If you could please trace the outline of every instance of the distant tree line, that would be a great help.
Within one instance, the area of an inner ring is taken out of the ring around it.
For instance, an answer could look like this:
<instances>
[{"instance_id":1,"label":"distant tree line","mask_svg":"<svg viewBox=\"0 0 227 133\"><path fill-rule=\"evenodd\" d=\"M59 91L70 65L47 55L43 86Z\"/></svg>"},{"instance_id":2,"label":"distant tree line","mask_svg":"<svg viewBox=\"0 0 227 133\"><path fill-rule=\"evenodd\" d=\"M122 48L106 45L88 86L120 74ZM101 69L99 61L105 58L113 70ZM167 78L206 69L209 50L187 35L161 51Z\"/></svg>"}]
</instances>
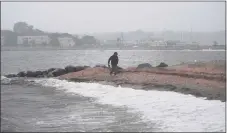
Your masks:
<instances>
[{"instance_id":1,"label":"distant tree line","mask_svg":"<svg viewBox=\"0 0 227 133\"><path fill-rule=\"evenodd\" d=\"M25 22L18 22L14 24L13 31L9 30L1 30L1 36L4 36L4 45L11 46L17 46L17 37L20 36L45 36L45 35L49 37L50 39L50 43L49 45L54 47L58 47L60 46L60 42L58 41L58 37L71 37L76 44L75 46L81 46L85 44L97 44L97 42L98 42L94 36L85 35L80 38L77 36L72 35L67 33L48 33L38 29L34 29L34 26L30 25Z\"/></svg>"},{"instance_id":2,"label":"distant tree line","mask_svg":"<svg viewBox=\"0 0 227 133\"><path fill-rule=\"evenodd\" d=\"M4 36L4 45L11 46L16 46L17 42L17 34L15 32L8 30L1 30L1 36Z\"/></svg>"}]
</instances>

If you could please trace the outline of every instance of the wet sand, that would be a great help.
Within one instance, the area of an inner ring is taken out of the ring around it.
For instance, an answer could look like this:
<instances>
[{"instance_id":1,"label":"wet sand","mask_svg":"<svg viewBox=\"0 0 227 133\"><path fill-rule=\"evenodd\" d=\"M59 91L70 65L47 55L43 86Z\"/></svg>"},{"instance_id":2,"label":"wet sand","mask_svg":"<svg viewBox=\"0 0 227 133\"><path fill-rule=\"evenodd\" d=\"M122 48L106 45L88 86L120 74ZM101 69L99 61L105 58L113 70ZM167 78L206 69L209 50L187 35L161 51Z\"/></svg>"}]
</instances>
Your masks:
<instances>
[{"instance_id":1,"label":"wet sand","mask_svg":"<svg viewBox=\"0 0 227 133\"><path fill-rule=\"evenodd\" d=\"M153 89L163 91L173 91L193 95L197 97L204 97L210 100L217 100L226 101L226 78L225 65L225 61L212 61L214 62L200 63L184 64L163 68L155 68L143 69L129 68L121 70L120 73L115 76L110 76L108 68L103 68L99 67L93 68L89 68L78 72L74 72L59 76L58 78L78 82L98 82L103 84L120 85L124 87L131 87L135 89L151 90Z\"/></svg>"}]
</instances>

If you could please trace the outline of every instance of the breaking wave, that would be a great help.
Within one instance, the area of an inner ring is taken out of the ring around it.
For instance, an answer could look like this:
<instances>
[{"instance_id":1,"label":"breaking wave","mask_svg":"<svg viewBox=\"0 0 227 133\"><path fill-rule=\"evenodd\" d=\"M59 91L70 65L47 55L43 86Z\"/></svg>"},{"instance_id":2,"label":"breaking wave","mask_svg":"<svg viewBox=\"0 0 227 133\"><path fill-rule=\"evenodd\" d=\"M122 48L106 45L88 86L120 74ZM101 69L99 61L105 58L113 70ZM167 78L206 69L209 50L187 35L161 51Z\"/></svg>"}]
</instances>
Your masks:
<instances>
[{"instance_id":1,"label":"breaking wave","mask_svg":"<svg viewBox=\"0 0 227 133\"><path fill-rule=\"evenodd\" d=\"M51 78L47 79L36 79L30 80L36 84L48 87L53 87L66 93L72 94L78 94L87 97L92 97L96 99L96 102L103 104L107 104L115 106L125 106L129 108L129 111L135 112L139 112L143 114L142 119L145 121L155 122L163 132L164 131L225 131L225 103L217 100L206 100L202 98L197 98L191 95L187 95L181 94L175 92L151 91L137 90L130 88L115 87L107 85L103 85L96 83L82 83L70 82L65 80L61 80Z\"/></svg>"},{"instance_id":2,"label":"breaking wave","mask_svg":"<svg viewBox=\"0 0 227 133\"><path fill-rule=\"evenodd\" d=\"M11 79L4 76L1 76L1 84L10 84L11 80Z\"/></svg>"}]
</instances>

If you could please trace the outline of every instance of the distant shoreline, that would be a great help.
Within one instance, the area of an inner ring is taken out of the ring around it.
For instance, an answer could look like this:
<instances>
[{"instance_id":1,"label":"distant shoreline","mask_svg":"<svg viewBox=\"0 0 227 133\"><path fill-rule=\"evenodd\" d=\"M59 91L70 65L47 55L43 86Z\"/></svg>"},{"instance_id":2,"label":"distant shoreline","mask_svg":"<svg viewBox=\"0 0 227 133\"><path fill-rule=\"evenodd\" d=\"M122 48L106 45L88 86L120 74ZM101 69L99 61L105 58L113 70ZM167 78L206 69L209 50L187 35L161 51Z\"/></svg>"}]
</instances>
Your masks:
<instances>
[{"instance_id":1,"label":"distant shoreline","mask_svg":"<svg viewBox=\"0 0 227 133\"><path fill-rule=\"evenodd\" d=\"M54 50L102 50L100 51L105 50L155 50L166 51L170 50L189 51L224 51L226 50L224 46L224 48L208 46L200 46L199 48L195 48L181 47L147 47L149 48L141 47L135 47L137 48L129 47L124 47L120 48L112 47L104 47L106 48L101 47L91 48L93 47L88 48L86 47L78 47L70 48L48 47L38 47L34 48L28 47L1 47L1 51L37 51L41 50L45 51Z\"/></svg>"}]
</instances>

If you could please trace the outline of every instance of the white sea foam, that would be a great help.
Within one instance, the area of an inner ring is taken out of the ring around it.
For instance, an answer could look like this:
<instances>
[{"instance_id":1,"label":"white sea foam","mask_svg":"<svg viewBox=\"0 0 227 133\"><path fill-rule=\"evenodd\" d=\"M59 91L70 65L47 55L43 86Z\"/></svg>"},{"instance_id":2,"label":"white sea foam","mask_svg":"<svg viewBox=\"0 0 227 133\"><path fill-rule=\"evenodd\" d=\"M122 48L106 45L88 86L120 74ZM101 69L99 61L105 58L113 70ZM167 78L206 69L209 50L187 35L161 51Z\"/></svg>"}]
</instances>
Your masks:
<instances>
[{"instance_id":1,"label":"white sea foam","mask_svg":"<svg viewBox=\"0 0 227 133\"><path fill-rule=\"evenodd\" d=\"M11 79L4 76L1 76L1 84L9 84L11 81Z\"/></svg>"},{"instance_id":2,"label":"white sea foam","mask_svg":"<svg viewBox=\"0 0 227 133\"><path fill-rule=\"evenodd\" d=\"M206 100L202 98L197 98L191 95L184 95L179 93L171 92L155 91L151 91L137 90L130 88L115 87L107 85L103 85L96 83L81 83L69 82L64 80L52 79L39 79L34 81L44 86L53 87L57 89L65 91L66 93L75 94L79 94L88 97L92 97L97 98L97 102L104 104L108 104L116 106L126 106L132 110L130 111L138 111L142 113L144 120L148 120L157 124L162 131L225 131L225 103L217 100Z\"/></svg>"}]
</instances>

